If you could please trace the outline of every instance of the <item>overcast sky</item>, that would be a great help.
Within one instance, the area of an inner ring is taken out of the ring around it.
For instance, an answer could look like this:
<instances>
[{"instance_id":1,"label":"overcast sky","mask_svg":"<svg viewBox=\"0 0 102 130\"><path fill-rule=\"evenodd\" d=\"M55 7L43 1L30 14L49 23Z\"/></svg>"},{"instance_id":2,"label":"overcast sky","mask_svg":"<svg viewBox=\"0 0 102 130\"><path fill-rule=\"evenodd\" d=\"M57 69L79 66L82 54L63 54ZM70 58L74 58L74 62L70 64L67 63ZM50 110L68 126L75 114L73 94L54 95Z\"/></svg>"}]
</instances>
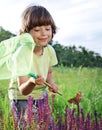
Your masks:
<instances>
[{"instance_id":1,"label":"overcast sky","mask_svg":"<svg viewBox=\"0 0 102 130\"><path fill-rule=\"evenodd\" d=\"M13 33L17 34L19 30L21 21L21 15L23 11L28 5L33 3L34 4L41 5L47 8L53 17L58 28L58 32L57 33L54 37L54 40L59 42L61 44L66 46L67 45L75 45L76 47L80 46L80 45L84 47L88 50L94 51L102 56L102 0L57 0L59 1L51 0L2 0L0 3L0 26L1 26L6 30L8 30Z\"/></svg>"}]
</instances>

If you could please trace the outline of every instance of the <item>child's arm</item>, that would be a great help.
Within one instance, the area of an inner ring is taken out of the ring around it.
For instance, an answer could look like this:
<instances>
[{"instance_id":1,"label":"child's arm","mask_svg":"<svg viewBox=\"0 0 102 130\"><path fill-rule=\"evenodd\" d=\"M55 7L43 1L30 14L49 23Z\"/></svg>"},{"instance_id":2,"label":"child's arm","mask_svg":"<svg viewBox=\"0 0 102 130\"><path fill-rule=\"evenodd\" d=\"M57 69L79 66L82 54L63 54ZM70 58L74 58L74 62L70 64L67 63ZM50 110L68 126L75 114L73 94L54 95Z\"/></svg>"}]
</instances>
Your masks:
<instances>
[{"instance_id":1,"label":"child's arm","mask_svg":"<svg viewBox=\"0 0 102 130\"><path fill-rule=\"evenodd\" d=\"M54 82L53 76L52 73L52 67L49 67L48 75L47 76L47 80L46 81L50 84L52 88L49 88L49 90L55 93L58 92L58 87Z\"/></svg>"},{"instance_id":2,"label":"child's arm","mask_svg":"<svg viewBox=\"0 0 102 130\"><path fill-rule=\"evenodd\" d=\"M33 90L36 84L37 85L43 85L45 81L43 77L40 75L36 75L39 77L36 79L32 77L29 78L28 76L23 76L18 78L18 84L20 92L24 95L26 95L30 94Z\"/></svg>"}]
</instances>

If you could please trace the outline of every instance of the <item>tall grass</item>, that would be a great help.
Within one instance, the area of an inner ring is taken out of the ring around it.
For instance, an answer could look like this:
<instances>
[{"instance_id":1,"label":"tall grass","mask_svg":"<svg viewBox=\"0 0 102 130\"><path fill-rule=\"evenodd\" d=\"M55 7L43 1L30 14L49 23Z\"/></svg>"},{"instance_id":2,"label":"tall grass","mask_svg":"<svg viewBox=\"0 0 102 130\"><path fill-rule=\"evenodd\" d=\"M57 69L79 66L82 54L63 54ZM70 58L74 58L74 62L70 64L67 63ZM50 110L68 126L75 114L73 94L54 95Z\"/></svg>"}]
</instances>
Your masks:
<instances>
[{"instance_id":1,"label":"tall grass","mask_svg":"<svg viewBox=\"0 0 102 130\"><path fill-rule=\"evenodd\" d=\"M63 67L59 67L55 68L54 75L56 83L59 85L59 88L63 95L64 96L61 96L57 95L55 99L55 111L56 115L62 115L64 112L64 108L65 108L67 104L70 108L73 107L73 104L69 104L68 101L70 98L75 96L77 92L82 92L82 100L80 105L84 108L84 113L90 112L92 113L96 110L98 110L98 116L102 116L102 112L101 110L102 104L101 106L102 98L102 69L96 68L81 68L83 67L77 68L66 68L62 66Z\"/></svg>"},{"instance_id":2,"label":"tall grass","mask_svg":"<svg viewBox=\"0 0 102 130\"><path fill-rule=\"evenodd\" d=\"M57 94L56 95L54 99L54 108L53 117L55 122L57 123L58 119L61 117L62 122L64 123L65 121L65 110L67 105L69 109L77 108L77 106L68 102L68 100L76 95L76 93L81 92L82 94L82 99L80 103L80 108L83 108L84 112L84 116L87 116L88 113L90 113L91 118L95 119L94 118L94 112L97 111L98 113L98 117L101 118L102 116L102 110L101 112L102 104L101 106L102 100L102 95L101 97L102 91L102 70L98 68L81 68L83 67L75 68L66 68L62 66L54 68L54 74L53 74L55 81L59 86L60 91L63 95L61 96ZM2 126L4 127L4 130L9 130L7 129L13 130L13 121L11 112L10 107L8 96L8 87L9 81L0 81L0 107L2 112L2 116L0 121ZM51 104L51 99L50 95L53 93L49 93L49 97L50 102ZM3 123L4 121L4 125Z\"/></svg>"}]
</instances>

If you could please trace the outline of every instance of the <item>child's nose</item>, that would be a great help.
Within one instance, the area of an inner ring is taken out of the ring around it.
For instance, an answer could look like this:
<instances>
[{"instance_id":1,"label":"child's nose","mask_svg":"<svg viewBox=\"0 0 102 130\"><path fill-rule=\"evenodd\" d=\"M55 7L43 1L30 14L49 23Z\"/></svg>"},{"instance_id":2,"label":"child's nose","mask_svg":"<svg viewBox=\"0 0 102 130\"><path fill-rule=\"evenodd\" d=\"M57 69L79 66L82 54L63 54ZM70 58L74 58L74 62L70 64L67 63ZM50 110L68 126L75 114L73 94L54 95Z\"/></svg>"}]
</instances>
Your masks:
<instances>
[{"instance_id":1,"label":"child's nose","mask_svg":"<svg viewBox=\"0 0 102 130\"><path fill-rule=\"evenodd\" d=\"M42 30L41 33L41 35L46 35L46 31L44 30Z\"/></svg>"}]
</instances>

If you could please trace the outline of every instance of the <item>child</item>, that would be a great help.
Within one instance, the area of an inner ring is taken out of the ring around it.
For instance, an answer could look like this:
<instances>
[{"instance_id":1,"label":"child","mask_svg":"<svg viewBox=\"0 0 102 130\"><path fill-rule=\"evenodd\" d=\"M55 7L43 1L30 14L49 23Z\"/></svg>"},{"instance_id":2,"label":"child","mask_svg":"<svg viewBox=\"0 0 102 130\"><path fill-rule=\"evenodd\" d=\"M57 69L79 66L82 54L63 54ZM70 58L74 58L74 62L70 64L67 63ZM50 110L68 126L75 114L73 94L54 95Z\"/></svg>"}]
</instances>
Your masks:
<instances>
[{"instance_id":1,"label":"child","mask_svg":"<svg viewBox=\"0 0 102 130\"><path fill-rule=\"evenodd\" d=\"M52 39L54 35L56 32L56 26L52 17L48 11L47 10L47 9L41 6L30 6L23 12L22 17L22 25L20 31L20 35L26 34L27 32L28 37L34 40L34 46L32 62L32 66L31 68L33 73L35 73L38 77L37 79L24 75L26 76L21 76L17 78L11 79L9 90L9 97L11 101L11 105L14 101L15 102L17 109L18 112L23 112L23 114L25 113L27 104L27 100L29 96L33 97L34 99L35 100L40 99L39 98L43 100L43 95L48 92L47 91L46 87L44 84L45 81L49 83L52 87L53 88L49 89L51 91L55 93L58 91L58 87L54 82L52 72L52 66L56 65L57 64L57 60L55 52L52 46L48 44ZM23 70L23 66L21 66L22 68Z\"/></svg>"}]
</instances>

